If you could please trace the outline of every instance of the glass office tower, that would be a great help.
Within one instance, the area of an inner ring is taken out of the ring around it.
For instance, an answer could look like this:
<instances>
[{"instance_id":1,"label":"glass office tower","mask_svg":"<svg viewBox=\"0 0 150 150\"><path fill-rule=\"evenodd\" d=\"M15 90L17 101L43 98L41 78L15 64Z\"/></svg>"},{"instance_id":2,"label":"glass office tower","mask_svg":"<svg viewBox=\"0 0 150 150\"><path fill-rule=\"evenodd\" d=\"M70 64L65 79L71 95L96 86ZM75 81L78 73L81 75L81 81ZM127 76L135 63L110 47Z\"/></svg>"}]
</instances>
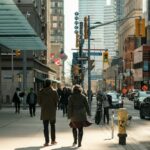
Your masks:
<instances>
[{"instance_id":1,"label":"glass office tower","mask_svg":"<svg viewBox=\"0 0 150 150\"><path fill-rule=\"evenodd\" d=\"M89 15L91 20L90 26L91 24L91 26L96 25L93 23L99 22L103 23L104 21L104 7L106 4L106 0L79 0L79 19L80 21L84 21L84 17ZM91 42L91 48L95 48L96 50L96 48L100 49L101 47L103 50L104 46L104 38L103 40L104 33L104 29L103 27L99 27L97 28L92 30L91 33L91 37L93 40ZM84 47L88 48L87 47L87 44L85 41Z\"/></svg>"}]
</instances>

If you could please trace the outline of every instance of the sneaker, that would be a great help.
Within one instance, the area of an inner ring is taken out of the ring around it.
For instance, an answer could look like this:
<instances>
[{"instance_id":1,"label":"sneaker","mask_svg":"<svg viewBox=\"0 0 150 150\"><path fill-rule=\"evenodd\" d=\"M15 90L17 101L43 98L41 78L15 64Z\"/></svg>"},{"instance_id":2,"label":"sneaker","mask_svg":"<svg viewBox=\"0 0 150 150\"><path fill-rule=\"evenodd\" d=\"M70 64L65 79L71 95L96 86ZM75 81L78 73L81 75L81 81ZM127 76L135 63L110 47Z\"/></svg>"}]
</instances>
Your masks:
<instances>
[{"instance_id":1,"label":"sneaker","mask_svg":"<svg viewBox=\"0 0 150 150\"><path fill-rule=\"evenodd\" d=\"M58 143L56 141L52 141L51 144L54 145Z\"/></svg>"},{"instance_id":2,"label":"sneaker","mask_svg":"<svg viewBox=\"0 0 150 150\"><path fill-rule=\"evenodd\" d=\"M49 144L47 143L45 143L44 146L49 146Z\"/></svg>"}]
</instances>

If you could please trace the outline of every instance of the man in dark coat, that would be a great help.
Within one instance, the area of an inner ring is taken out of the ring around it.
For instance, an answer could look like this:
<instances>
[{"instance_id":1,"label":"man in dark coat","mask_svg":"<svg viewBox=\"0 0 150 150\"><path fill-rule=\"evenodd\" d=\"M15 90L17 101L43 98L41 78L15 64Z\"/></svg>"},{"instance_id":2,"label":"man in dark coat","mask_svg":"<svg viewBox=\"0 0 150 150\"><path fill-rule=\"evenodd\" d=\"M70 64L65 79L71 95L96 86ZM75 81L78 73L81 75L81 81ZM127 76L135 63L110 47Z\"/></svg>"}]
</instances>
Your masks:
<instances>
[{"instance_id":1,"label":"man in dark coat","mask_svg":"<svg viewBox=\"0 0 150 150\"><path fill-rule=\"evenodd\" d=\"M37 101L37 96L35 92L34 93L33 88L30 88L30 91L27 96L27 101L26 101L28 105L29 103L29 112L31 117L34 116L35 116L36 107Z\"/></svg>"},{"instance_id":2,"label":"man in dark coat","mask_svg":"<svg viewBox=\"0 0 150 150\"><path fill-rule=\"evenodd\" d=\"M12 102L14 103L15 107L15 113L20 113L20 105L21 101L20 92L20 88L16 88L16 90L13 96Z\"/></svg>"},{"instance_id":3,"label":"man in dark coat","mask_svg":"<svg viewBox=\"0 0 150 150\"><path fill-rule=\"evenodd\" d=\"M50 122L51 128L51 144L56 144L57 142L55 140L56 136L55 138L55 128L56 118L56 114L57 106L59 98L57 93L56 90L54 90L51 86L51 81L47 79L44 84L45 84L43 89L39 92L38 97L38 102L41 107L41 120L43 120L44 132L45 142L44 146L48 146L49 144L49 129L48 127Z\"/></svg>"}]
</instances>

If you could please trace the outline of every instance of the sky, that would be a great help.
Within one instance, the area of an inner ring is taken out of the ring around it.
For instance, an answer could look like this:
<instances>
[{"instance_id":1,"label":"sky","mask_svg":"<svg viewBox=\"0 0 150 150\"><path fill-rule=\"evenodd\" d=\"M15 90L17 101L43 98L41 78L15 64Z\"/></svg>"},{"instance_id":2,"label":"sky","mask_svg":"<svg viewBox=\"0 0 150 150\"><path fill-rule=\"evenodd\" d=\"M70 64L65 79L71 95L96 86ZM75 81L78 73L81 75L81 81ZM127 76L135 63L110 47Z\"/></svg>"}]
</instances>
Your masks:
<instances>
[{"instance_id":1,"label":"sky","mask_svg":"<svg viewBox=\"0 0 150 150\"><path fill-rule=\"evenodd\" d=\"M72 62L72 50L70 49L75 48L75 40L74 25L74 18L75 14L74 14L77 10L78 12L78 0L64 0L64 7L65 23L65 47L64 45L65 49L65 53L67 54L68 58L65 63L65 72L66 76L69 76L70 74L70 66Z\"/></svg>"}]
</instances>

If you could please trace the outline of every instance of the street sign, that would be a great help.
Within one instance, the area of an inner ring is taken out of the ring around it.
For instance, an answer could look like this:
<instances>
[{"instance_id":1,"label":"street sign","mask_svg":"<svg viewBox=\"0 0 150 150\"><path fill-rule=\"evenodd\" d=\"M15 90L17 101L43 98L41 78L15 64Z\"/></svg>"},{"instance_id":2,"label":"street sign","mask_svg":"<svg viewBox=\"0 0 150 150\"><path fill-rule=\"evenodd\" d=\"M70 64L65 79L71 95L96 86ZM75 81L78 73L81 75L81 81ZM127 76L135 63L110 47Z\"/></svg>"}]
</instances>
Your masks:
<instances>
[{"instance_id":1,"label":"street sign","mask_svg":"<svg viewBox=\"0 0 150 150\"><path fill-rule=\"evenodd\" d=\"M81 58L76 58L81 61L83 60L86 60L87 62L88 58L89 57L79 57Z\"/></svg>"}]
</instances>

